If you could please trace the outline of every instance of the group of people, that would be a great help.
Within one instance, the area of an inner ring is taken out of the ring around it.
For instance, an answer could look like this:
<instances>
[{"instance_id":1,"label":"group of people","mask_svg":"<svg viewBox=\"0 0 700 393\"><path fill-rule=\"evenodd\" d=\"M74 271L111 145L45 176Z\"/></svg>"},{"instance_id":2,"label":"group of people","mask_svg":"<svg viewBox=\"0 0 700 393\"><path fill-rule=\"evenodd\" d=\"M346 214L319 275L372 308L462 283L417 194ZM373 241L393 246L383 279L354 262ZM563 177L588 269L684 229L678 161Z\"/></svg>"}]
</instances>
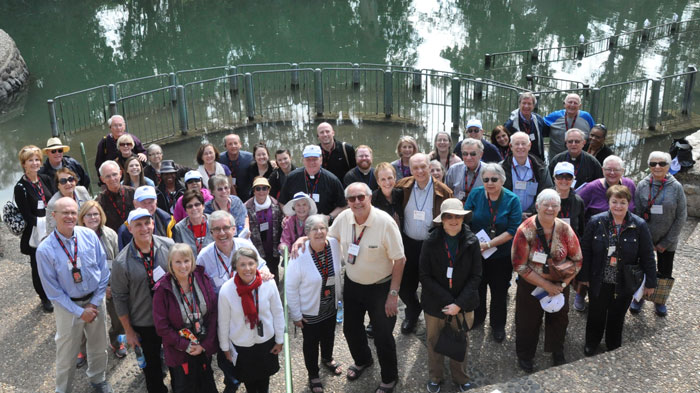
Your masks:
<instances>
[{"instance_id":1,"label":"group of people","mask_svg":"<svg viewBox=\"0 0 700 393\"><path fill-rule=\"evenodd\" d=\"M163 366L168 368L173 392L216 392L211 362L214 353L224 376L225 392L235 392L242 381L248 392L269 392L269 377L278 371L285 323L279 289L286 293L291 321L303 331L303 354L311 392L324 392L319 366L355 381L374 363L368 339L373 337L382 378L375 392L393 392L399 375L393 330L397 321L399 297L406 306L401 333L414 333L423 312L427 336L429 381L427 391L439 393L443 379L443 356L434 348L446 324L465 335L485 322L487 313L494 341L505 341L509 286L516 271L515 340L519 367L531 373L543 316L545 320L545 352L552 352L554 366L563 363L571 286L575 289L574 309L588 312L584 353L594 355L604 334L607 351L619 348L626 311L640 312L644 301L628 291L628 268L635 267L646 275L642 292L651 296L659 278L671 278L675 248L687 213L683 188L669 172L671 157L665 152L652 152L648 159L650 174L636 185L625 176L624 162L604 144L607 129L581 110L578 95L567 95L564 108L543 118L533 112L537 98L524 92L509 121L493 130L488 142L479 119L468 120L464 137L453 149L450 133L438 132L431 153L421 153L414 137L402 136L396 145L397 161L374 164L372 147L339 141L331 124L324 122L316 127L319 144L304 146L301 167L294 167L289 149L276 150L273 160L264 142L255 143L252 153L244 151L239 135L229 134L223 140L223 153L210 143L201 144L196 154L198 168L189 168L164 159L162 149L154 143L145 148L135 136L128 134L122 116L110 118L110 133L99 141L96 162L101 190L94 199L89 195L90 177L58 137L49 139L45 148L25 145L18 154L24 174L15 187L15 200L26 224L20 243L22 253L30 256L33 283L45 311L56 313L56 392L70 391L75 368L87 364L88 378L97 392L112 391L105 379L108 347L119 358L126 356L126 344L144 354L143 368L148 392L165 392ZM343 304L343 332L353 361L346 371L333 356L337 307ZM460 392L472 388L464 361L451 360L452 379ZM286 247L292 254L280 289L280 259ZM657 303L656 314L666 316L666 305ZM107 312L110 316L109 335L105 334ZM548 159L543 140L550 137Z\"/></svg>"}]
</instances>

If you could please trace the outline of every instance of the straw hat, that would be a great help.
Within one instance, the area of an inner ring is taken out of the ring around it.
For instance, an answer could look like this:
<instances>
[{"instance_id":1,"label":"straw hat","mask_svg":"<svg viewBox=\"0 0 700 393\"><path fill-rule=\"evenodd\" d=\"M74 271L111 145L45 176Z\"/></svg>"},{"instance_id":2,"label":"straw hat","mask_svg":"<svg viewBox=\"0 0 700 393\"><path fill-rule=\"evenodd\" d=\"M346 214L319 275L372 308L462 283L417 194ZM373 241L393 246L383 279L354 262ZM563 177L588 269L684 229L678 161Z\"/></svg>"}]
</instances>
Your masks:
<instances>
[{"instance_id":1,"label":"straw hat","mask_svg":"<svg viewBox=\"0 0 700 393\"><path fill-rule=\"evenodd\" d=\"M60 139L56 137L52 137L47 140L47 145L43 150L44 154L48 154L48 151L56 149L63 149L64 153L70 151L70 147L67 145L62 144L61 140Z\"/></svg>"},{"instance_id":2,"label":"straw hat","mask_svg":"<svg viewBox=\"0 0 700 393\"><path fill-rule=\"evenodd\" d=\"M472 216L472 211L465 210L462 203L459 199L453 198L449 198L442 202L440 209L440 215L434 218L433 222L438 223L442 223L442 215L446 213L464 216L466 222L470 220Z\"/></svg>"}]
</instances>

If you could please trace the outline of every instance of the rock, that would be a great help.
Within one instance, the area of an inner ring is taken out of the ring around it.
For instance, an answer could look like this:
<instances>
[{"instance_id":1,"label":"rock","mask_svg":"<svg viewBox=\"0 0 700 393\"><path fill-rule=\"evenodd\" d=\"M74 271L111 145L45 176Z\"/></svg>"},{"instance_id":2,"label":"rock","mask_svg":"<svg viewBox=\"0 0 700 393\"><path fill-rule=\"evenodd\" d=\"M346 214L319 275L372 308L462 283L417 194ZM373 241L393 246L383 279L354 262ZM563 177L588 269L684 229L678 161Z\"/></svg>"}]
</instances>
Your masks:
<instances>
[{"instance_id":1,"label":"rock","mask_svg":"<svg viewBox=\"0 0 700 393\"><path fill-rule=\"evenodd\" d=\"M3 100L22 88L27 79L25 74L29 74L25 62L16 46L14 41L4 30L0 29L0 79L3 83L0 83L0 89L3 93L0 94L0 100Z\"/></svg>"}]
</instances>

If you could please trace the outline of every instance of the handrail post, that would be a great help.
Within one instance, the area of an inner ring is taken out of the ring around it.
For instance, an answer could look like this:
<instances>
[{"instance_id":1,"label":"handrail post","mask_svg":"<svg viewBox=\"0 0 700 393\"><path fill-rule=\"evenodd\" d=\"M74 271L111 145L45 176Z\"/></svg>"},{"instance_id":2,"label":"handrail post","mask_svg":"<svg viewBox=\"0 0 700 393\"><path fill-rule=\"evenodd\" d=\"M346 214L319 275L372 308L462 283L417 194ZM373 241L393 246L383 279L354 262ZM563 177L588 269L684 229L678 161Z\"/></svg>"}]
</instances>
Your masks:
<instances>
[{"instance_id":1,"label":"handrail post","mask_svg":"<svg viewBox=\"0 0 700 393\"><path fill-rule=\"evenodd\" d=\"M613 35L615 36L610 36L608 40L608 50L611 50L617 46L619 36L617 35Z\"/></svg>"},{"instance_id":2,"label":"handrail post","mask_svg":"<svg viewBox=\"0 0 700 393\"><path fill-rule=\"evenodd\" d=\"M89 173L89 168L86 153L85 147L83 142L80 142L80 149L81 157L83 162L82 163L84 167ZM88 191L90 195L94 195L93 194L92 186L96 183L92 182L91 182L89 188L88 186Z\"/></svg>"},{"instance_id":3,"label":"handrail post","mask_svg":"<svg viewBox=\"0 0 700 393\"><path fill-rule=\"evenodd\" d=\"M118 114L117 104L116 101L112 100L109 103L109 108L110 118Z\"/></svg>"},{"instance_id":4,"label":"handrail post","mask_svg":"<svg viewBox=\"0 0 700 393\"><path fill-rule=\"evenodd\" d=\"M113 84L109 84L108 87L109 101L115 101L116 103L117 99L116 86Z\"/></svg>"},{"instance_id":5,"label":"handrail post","mask_svg":"<svg viewBox=\"0 0 700 393\"><path fill-rule=\"evenodd\" d=\"M384 109L385 117L390 118L393 112L393 72L389 70L384 72Z\"/></svg>"},{"instance_id":6,"label":"handrail post","mask_svg":"<svg viewBox=\"0 0 700 393\"><path fill-rule=\"evenodd\" d=\"M422 88L422 76L420 70L416 69L414 69L413 74L413 81L412 86L414 91L415 90L420 91Z\"/></svg>"},{"instance_id":7,"label":"handrail post","mask_svg":"<svg viewBox=\"0 0 700 393\"><path fill-rule=\"evenodd\" d=\"M187 106L186 102L185 89L183 85L177 85L178 101L178 107L180 130L182 135L187 135L188 131Z\"/></svg>"},{"instance_id":8,"label":"handrail post","mask_svg":"<svg viewBox=\"0 0 700 393\"><path fill-rule=\"evenodd\" d=\"M356 88L360 86L360 76L359 65L358 63L354 63L353 65L352 63L352 79L353 87Z\"/></svg>"},{"instance_id":9,"label":"handrail post","mask_svg":"<svg viewBox=\"0 0 700 393\"><path fill-rule=\"evenodd\" d=\"M247 72L244 77L245 79L246 101L246 106L248 119L252 121L255 117L255 105L253 87L252 73Z\"/></svg>"},{"instance_id":10,"label":"handrail post","mask_svg":"<svg viewBox=\"0 0 700 393\"><path fill-rule=\"evenodd\" d=\"M172 103L172 105L176 105L177 101L177 77L175 73L171 72L170 74L169 72L170 95Z\"/></svg>"},{"instance_id":11,"label":"handrail post","mask_svg":"<svg viewBox=\"0 0 700 393\"><path fill-rule=\"evenodd\" d=\"M533 110L534 113L539 113L539 106L541 95L542 94L536 93L538 94L534 94L535 98L535 104Z\"/></svg>"},{"instance_id":12,"label":"handrail post","mask_svg":"<svg viewBox=\"0 0 700 393\"><path fill-rule=\"evenodd\" d=\"M237 73L237 67L235 66L230 66L227 70L229 85L231 96L233 96L237 94L239 90L238 83L238 77L234 75L238 74Z\"/></svg>"},{"instance_id":13,"label":"handrail post","mask_svg":"<svg viewBox=\"0 0 700 393\"><path fill-rule=\"evenodd\" d=\"M531 91L535 91L535 90L534 76L530 74L527 75L526 76L526 81L528 86Z\"/></svg>"},{"instance_id":14,"label":"handrail post","mask_svg":"<svg viewBox=\"0 0 700 393\"><path fill-rule=\"evenodd\" d=\"M659 111L659 101L661 85L662 80L660 78L656 78L652 80L652 88L650 97L648 125L648 130L655 130L658 121Z\"/></svg>"},{"instance_id":15,"label":"handrail post","mask_svg":"<svg viewBox=\"0 0 700 393\"><path fill-rule=\"evenodd\" d=\"M293 71L291 73L291 89L295 89L299 87L299 74L298 67L299 69L298 63L292 63L291 67Z\"/></svg>"},{"instance_id":16,"label":"handrail post","mask_svg":"<svg viewBox=\"0 0 700 393\"><path fill-rule=\"evenodd\" d=\"M682 103L682 114L687 115L692 111L692 106L693 90L697 72L697 67L693 65L689 65L686 71L690 73L686 77L684 89L684 93Z\"/></svg>"},{"instance_id":17,"label":"handrail post","mask_svg":"<svg viewBox=\"0 0 700 393\"><path fill-rule=\"evenodd\" d=\"M454 129L459 127L460 117L460 109L461 87L461 82L459 78L453 77L451 83L451 106L452 128Z\"/></svg>"},{"instance_id":18,"label":"handrail post","mask_svg":"<svg viewBox=\"0 0 700 393\"><path fill-rule=\"evenodd\" d=\"M482 84L483 79L481 78L476 78L475 80L474 95L474 99L479 100L483 99L483 82Z\"/></svg>"},{"instance_id":19,"label":"handrail post","mask_svg":"<svg viewBox=\"0 0 700 393\"><path fill-rule=\"evenodd\" d=\"M586 43L584 42L580 42L577 49L577 58L580 60L584 57L586 48Z\"/></svg>"},{"instance_id":20,"label":"handrail post","mask_svg":"<svg viewBox=\"0 0 700 393\"><path fill-rule=\"evenodd\" d=\"M590 89L591 95L590 114L594 119L597 119L598 113L598 108L600 100L600 88L595 87Z\"/></svg>"},{"instance_id":21,"label":"handrail post","mask_svg":"<svg viewBox=\"0 0 700 393\"><path fill-rule=\"evenodd\" d=\"M50 121L50 125L51 133L52 137L59 137L59 133L58 124L56 116L54 100L51 99L47 100Z\"/></svg>"},{"instance_id":22,"label":"handrail post","mask_svg":"<svg viewBox=\"0 0 700 393\"><path fill-rule=\"evenodd\" d=\"M316 115L319 117L323 116L324 108L324 102L323 85L322 72L320 68L316 68L314 71L314 78L315 100L315 105Z\"/></svg>"},{"instance_id":23,"label":"handrail post","mask_svg":"<svg viewBox=\"0 0 700 393\"><path fill-rule=\"evenodd\" d=\"M537 48L532 48L530 51L530 59L533 63L537 63L539 60L539 49Z\"/></svg>"},{"instance_id":24,"label":"handrail post","mask_svg":"<svg viewBox=\"0 0 700 393\"><path fill-rule=\"evenodd\" d=\"M485 54L484 63L484 67L487 71L492 65L492 55L488 53Z\"/></svg>"}]
</instances>

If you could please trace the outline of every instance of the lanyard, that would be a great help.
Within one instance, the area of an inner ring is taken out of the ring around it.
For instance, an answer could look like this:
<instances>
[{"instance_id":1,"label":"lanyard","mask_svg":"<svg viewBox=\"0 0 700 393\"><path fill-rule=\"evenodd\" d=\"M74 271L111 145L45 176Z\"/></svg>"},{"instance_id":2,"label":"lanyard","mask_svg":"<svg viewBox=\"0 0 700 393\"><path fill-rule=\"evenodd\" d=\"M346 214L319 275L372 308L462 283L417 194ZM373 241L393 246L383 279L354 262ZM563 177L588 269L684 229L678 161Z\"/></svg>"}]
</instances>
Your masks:
<instances>
[{"instance_id":1,"label":"lanyard","mask_svg":"<svg viewBox=\"0 0 700 393\"><path fill-rule=\"evenodd\" d=\"M154 261L154 251L153 242L151 241L150 247L150 251L148 255L144 255L138 247L134 244L135 248L136 247L147 274L149 281L149 288L152 289L155 284L153 277Z\"/></svg>"},{"instance_id":2,"label":"lanyard","mask_svg":"<svg viewBox=\"0 0 700 393\"><path fill-rule=\"evenodd\" d=\"M77 241L77 237L75 238L73 256L70 254L68 249L67 249L62 241L56 232L54 230L54 234L57 241L58 241L64 252L68 258L69 262L72 264L73 268L77 268L77 258L78 254Z\"/></svg>"},{"instance_id":3,"label":"lanyard","mask_svg":"<svg viewBox=\"0 0 700 393\"><path fill-rule=\"evenodd\" d=\"M192 233L194 238L197 251L197 253L199 253L203 245L204 240L206 237L206 228L207 224L206 219L203 223L196 226L200 233L204 232L204 236L198 237L196 231L195 233L195 228L192 224L188 224L188 227ZM204 227L204 231L202 231L202 227Z\"/></svg>"},{"instance_id":4,"label":"lanyard","mask_svg":"<svg viewBox=\"0 0 700 393\"><path fill-rule=\"evenodd\" d=\"M498 208L499 208L502 195L502 191L500 195L499 194L498 204L495 205L495 208L492 204L490 197L486 193L486 198L488 202L490 215L491 215L491 227L492 235L495 235L496 227L496 221L498 212Z\"/></svg>"},{"instance_id":5,"label":"lanyard","mask_svg":"<svg viewBox=\"0 0 700 393\"><path fill-rule=\"evenodd\" d=\"M653 206L655 202L657 197L661 194L664 188L665 183L667 179L665 178L661 181L661 185L655 196L652 199L653 179L652 177L650 180L649 196L648 199L649 199L647 208L649 209Z\"/></svg>"},{"instance_id":6,"label":"lanyard","mask_svg":"<svg viewBox=\"0 0 700 393\"><path fill-rule=\"evenodd\" d=\"M217 248L215 248L215 253L218 258L218 259L228 275L230 279L231 277L232 279L234 271L232 268L230 271L220 254ZM232 253L235 252L235 242L232 251Z\"/></svg>"},{"instance_id":7,"label":"lanyard","mask_svg":"<svg viewBox=\"0 0 700 393\"><path fill-rule=\"evenodd\" d=\"M214 199L213 203L216 209L214 210L224 210L230 212L231 208L231 200L229 199L227 199L226 209L223 209Z\"/></svg>"},{"instance_id":8,"label":"lanyard","mask_svg":"<svg viewBox=\"0 0 700 393\"><path fill-rule=\"evenodd\" d=\"M328 168L330 161L330 156L335 148L335 140L330 151L327 152L323 147L321 147L322 155L322 165L324 168Z\"/></svg>"},{"instance_id":9,"label":"lanyard","mask_svg":"<svg viewBox=\"0 0 700 393\"><path fill-rule=\"evenodd\" d=\"M311 251L313 259L319 269L322 276L323 282L324 287L329 276L329 267L332 260L330 253L330 249L329 245L326 245L323 251L318 253L312 249Z\"/></svg>"},{"instance_id":10,"label":"lanyard","mask_svg":"<svg viewBox=\"0 0 700 393\"><path fill-rule=\"evenodd\" d=\"M567 152L567 162L569 162L573 164L575 169L574 172L574 176L577 176L581 163L582 159L580 156L578 160L575 160L571 157L569 152ZM571 161L578 161L578 164L574 162Z\"/></svg>"},{"instance_id":11,"label":"lanyard","mask_svg":"<svg viewBox=\"0 0 700 393\"><path fill-rule=\"evenodd\" d=\"M454 263L454 259L450 252L448 244L446 240L445 239L444 243L449 263L449 267L453 269ZM450 273L449 282L449 287L451 290L453 283L453 282L451 274Z\"/></svg>"},{"instance_id":12,"label":"lanyard","mask_svg":"<svg viewBox=\"0 0 700 393\"><path fill-rule=\"evenodd\" d=\"M300 237L299 232L299 231L300 226L303 233L303 228L304 222L296 218L295 217L293 227L295 238L297 239Z\"/></svg>"},{"instance_id":13,"label":"lanyard","mask_svg":"<svg viewBox=\"0 0 700 393\"><path fill-rule=\"evenodd\" d=\"M570 193L569 198L566 199L566 209L564 209L564 204L562 204L561 209L559 213L559 218L570 218L571 206L573 203L572 199L575 198Z\"/></svg>"},{"instance_id":14,"label":"lanyard","mask_svg":"<svg viewBox=\"0 0 700 393\"><path fill-rule=\"evenodd\" d=\"M189 290L192 295L193 303L190 303L188 297L181 286L177 280L174 280L176 285L180 292L182 298L190 313L186 313L187 317L194 326L197 334L201 330L199 322L200 318L200 311L199 300L196 294L196 291L193 285L193 279L191 273L188 277Z\"/></svg>"},{"instance_id":15,"label":"lanyard","mask_svg":"<svg viewBox=\"0 0 700 393\"><path fill-rule=\"evenodd\" d=\"M38 179L36 183L35 183L28 179L25 174L25 179L27 180L46 206L46 199L44 191L40 181L40 179Z\"/></svg>"},{"instance_id":16,"label":"lanyard","mask_svg":"<svg viewBox=\"0 0 700 393\"><path fill-rule=\"evenodd\" d=\"M529 157L527 159L527 165L528 163L530 168L529 168L525 165L518 165L516 161L515 164L514 171L518 181L525 181L520 175L518 169L518 167L525 167L526 171L524 176L526 176L528 170L531 170L532 166ZM515 157L513 160L515 161ZM533 173L534 175L534 170Z\"/></svg>"},{"instance_id":17,"label":"lanyard","mask_svg":"<svg viewBox=\"0 0 700 393\"><path fill-rule=\"evenodd\" d=\"M464 179L465 187L465 200L473 188L476 180L478 176L480 169L480 163L479 165L474 172L474 176L470 184L468 185L467 186L468 180L468 176L469 170L467 166L465 164L465 181Z\"/></svg>"},{"instance_id":18,"label":"lanyard","mask_svg":"<svg viewBox=\"0 0 700 393\"><path fill-rule=\"evenodd\" d=\"M427 191L425 197L421 206L419 208L418 203L418 196L416 193L416 189L418 188L417 181L414 182L414 186L412 192L413 192L415 208L419 211L423 211L423 207L424 208L428 198L430 194L430 190L429 188L432 184L432 176L431 176L427 185L426 186L425 190Z\"/></svg>"},{"instance_id":19,"label":"lanyard","mask_svg":"<svg viewBox=\"0 0 700 393\"><path fill-rule=\"evenodd\" d=\"M577 119L578 114L575 115L572 122L571 127L569 127L566 114L564 116L565 127L567 132L570 128L573 128Z\"/></svg>"},{"instance_id":20,"label":"lanyard","mask_svg":"<svg viewBox=\"0 0 700 393\"><path fill-rule=\"evenodd\" d=\"M111 190L107 192L110 200L117 213L123 221L126 217L126 209L125 194L123 188L120 188L119 192L118 193L121 197L122 205L123 209L121 210L118 208L116 203L113 198Z\"/></svg>"},{"instance_id":21,"label":"lanyard","mask_svg":"<svg viewBox=\"0 0 700 393\"><path fill-rule=\"evenodd\" d=\"M239 164L240 155L239 154L239 158L235 160L235 167L234 165L234 161L227 157L228 159L228 166L230 170L232 178L236 179L237 171Z\"/></svg>"},{"instance_id":22,"label":"lanyard","mask_svg":"<svg viewBox=\"0 0 700 393\"><path fill-rule=\"evenodd\" d=\"M535 120L533 115L531 115L531 119L529 122L519 111L519 117L520 123L524 129L526 134L530 134L531 129L531 125Z\"/></svg>"},{"instance_id":23,"label":"lanyard","mask_svg":"<svg viewBox=\"0 0 700 393\"><path fill-rule=\"evenodd\" d=\"M316 193L317 188L320 178L321 174L320 170L316 175L314 180L310 179L308 174L305 170L305 178L307 190L307 193L312 194Z\"/></svg>"},{"instance_id":24,"label":"lanyard","mask_svg":"<svg viewBox=\"0 0 700 393\"><path fill-rule=\"evenodd\" d=\"M360 243L364 233L366 226L364 227L363 228L358 239L356 236L355 225L353 225L353 244L358 245Z\"/></svg>"},{"instance_id":25,"label":"lanyard","mask_svg":"<svg viewBox=\"0 0 700 393\"><path fill-rule=\"evenodd\" d=\"M618 259L620 248L620 237L621 233L625 227L626 223L626 216L625 218L620 226L619 232L611 212L609 214L609 220L610 224L609 231L611 236L610 243L615 246L615 250L613 255L616 259L617 263L619 258Z\"/></svg>"},{"instance_id":26,"label":"lanyard","mask_svg":"<svg viewBox=\"0 0 700 393\"><path fill-rule=\"evenodd\" d=\"M556 228L556 223L553 224L551 235L548 242L545 235L544 230L539 221L538 217L536 217L536 232L539 242L547 256L545 263L542 270L544 274L549 274L549 262L551 250L551 246Z\"/></svg>"}]
</instances>

